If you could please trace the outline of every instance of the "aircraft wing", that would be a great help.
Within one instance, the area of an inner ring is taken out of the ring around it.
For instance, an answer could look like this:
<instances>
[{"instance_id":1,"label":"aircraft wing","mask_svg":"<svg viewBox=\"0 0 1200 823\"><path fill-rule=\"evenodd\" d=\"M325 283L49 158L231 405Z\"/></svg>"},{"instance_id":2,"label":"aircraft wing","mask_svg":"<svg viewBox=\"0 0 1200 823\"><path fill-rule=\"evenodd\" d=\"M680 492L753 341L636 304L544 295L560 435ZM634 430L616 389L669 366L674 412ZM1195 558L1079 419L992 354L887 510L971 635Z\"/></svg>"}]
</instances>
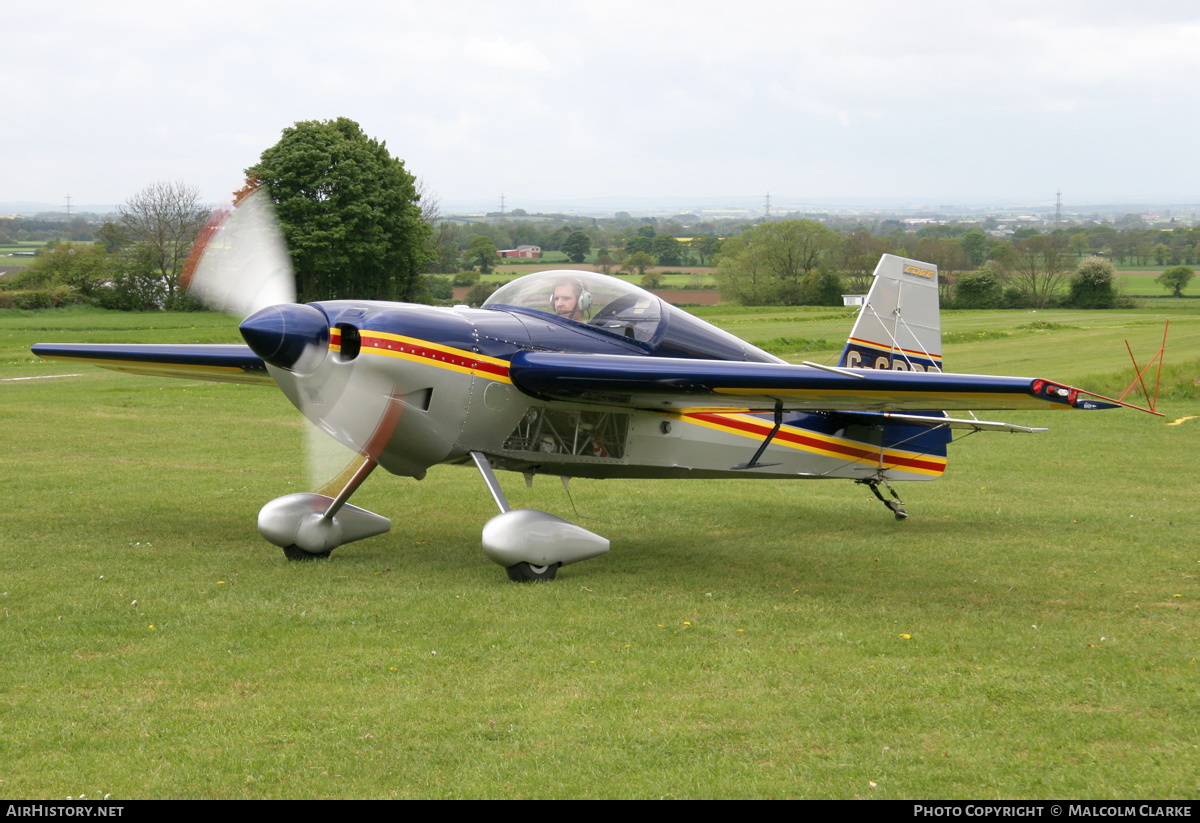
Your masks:
<instances>
[{"instance_id":1,"label":"aircraft wing","mask_svg":"<svg viewBox=\"0 0 1200 823\"><path fill-rule=\"evenodd\" d=\"M270 376L263 361L247 346L234 344L66 344L39 343L32 346L32 352L46 359L91 365L136 374L273 386L275 382Z\"/></svg>"},{"instance_id":2,"label":"aircraft wing","mask_svg":"<svg viewBox=\"0 0 1200 823\"><path fill-rule=\"evenodd\" d=\"M515 387L536 397L656 410L692 411L736 409L767 412L777 407L800 411L839 410L849 411L998 410L1064 408L1101 409L1125 404L1043 379L928 372L827 368L765 363L526 351L516 354L511 361L509 375Z\"/></svg>"}]
</instances>

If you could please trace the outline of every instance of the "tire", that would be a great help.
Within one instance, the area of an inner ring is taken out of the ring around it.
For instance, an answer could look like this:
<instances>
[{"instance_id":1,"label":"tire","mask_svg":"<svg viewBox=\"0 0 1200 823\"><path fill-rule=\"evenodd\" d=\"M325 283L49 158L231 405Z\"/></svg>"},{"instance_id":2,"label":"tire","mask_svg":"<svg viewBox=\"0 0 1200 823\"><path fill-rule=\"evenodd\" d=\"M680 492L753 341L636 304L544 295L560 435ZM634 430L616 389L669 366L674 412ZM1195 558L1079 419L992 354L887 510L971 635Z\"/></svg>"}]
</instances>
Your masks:
<instances>
[{"instance_id":1,"label":"tire","mask_svg":"<svg viewBox=\"0 0 1200 823\"><path fill-rule=\"evenodd\" d=\"M327 558L331 555L332 549L317 553L310 553L293 544L283 548L284 553L288 560L295 561L308 561Z\"/></svg>"},{"instance_id":2,"label":"tire","mask_svg":"<svg viewBox=\"0 0 1200 823\"><path fill-rule=\"evenodd\" d=\"M506 571L510 580L516 582L536 582L554 580L560 564L552 564L545 566L535 566L525 562L520 562L512 566L506 567Z\"/></svg>"}]
</instances>

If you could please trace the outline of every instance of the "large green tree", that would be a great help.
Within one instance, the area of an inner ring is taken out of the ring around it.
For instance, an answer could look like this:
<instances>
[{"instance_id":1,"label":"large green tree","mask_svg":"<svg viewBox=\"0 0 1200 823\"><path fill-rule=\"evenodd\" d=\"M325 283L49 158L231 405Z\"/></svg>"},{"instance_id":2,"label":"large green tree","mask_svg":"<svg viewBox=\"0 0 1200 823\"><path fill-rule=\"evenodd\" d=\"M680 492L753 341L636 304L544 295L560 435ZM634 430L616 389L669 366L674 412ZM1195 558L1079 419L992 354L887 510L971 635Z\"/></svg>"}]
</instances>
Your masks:
<instances>
[{"instance_id":1,"label":"large green tree","mask_svg":"<svg viewBox=\"0 0 1200 823\"><path fill-rule=\"evenodd\" d=\"M280 142L263 152L259 163L245 170L248 177L263 182L273 201L296 269L298 298L304 301L343 298L406 300L421 289L420 276L432 261L429 224L423 220L413 176L406 171L403 161L390 155L385 143L366 136L357 122L345 118L327 121L304 121L284 130Z\"/></svg>"},{"instance_id":2,"label":"large green tree","mask_svg":"<svg viewBox=\"0 0 1200 823\"><path fill-rule=\"evenodd\" d=\"M721 244L721 240L716 236L712 234L701 234L692 238L688 245L699 257L701 266L705 265L705 259L710 257L719 251Z\"/></svg>"},{"instance_id":3,"label":"large green tree","mask_svg":"<svg viewBox=\"0 0 1200 823\"><path fill-rule=\"evenodd\" d=\"M464 254L464 259L471 265L478 265L481 273L487 274L500 260L495 242L488 235L477 235L472 237Z\"/></svg>"},{"instance_id":4,"label":"large green tree","mask_svg":"<svg viewBox=\"0 0 1200 823\"><path fill-rule=\"evenodd\" d=\"M1154 280L1161 286L1172 290L1175 297L1182 297L1182 291L1186 287L1193 277L1194 273L1190 267L1180 265L1166 269Z\"/></svg>"},{"instance_id":5,"label":"large green tree","mask_svg":"<svg viewBox=\"0 0 1200 823\"><path fill-rule=\"evenodd\" d=\"M659 266L680 266L682 261L681 252L681 245L675 236L667 234L657 234L653 240L652 252Z\"/></svg>"},{"instance_id":6,"label":"large green tree","mask_svg":"<svg viewBox=\"0 0 1200 823\"><path fill-rule=\"evenodd\" d=\"M963 234L959 239L962 250L969 260L970 266L977 268L982 265L986 257L988 242L987 236L981 229L971 229Z\"/></svg>"},{"instance_id":7,"label":"large green tree","mask_svg":"<svg viewBox=\"0 0 1200 823\"><path fill-rule=\"evenodd\" d=\"M568 255L568 257L572 263L582 263L591 248L591 239L584 231L574 231L562 243L561 250Z\"/></svg>"},{"instance_id":8,"label":"large green tree","mask_svg":"<svg viewBox=\"0 0 1200 823\"><path fill-rule=\"evenodd\" d=\"M809 220L783 220L759 225L725 241L719 259L717 277L723 293L727 292L736 300L747 305L759 305L775 303L797 304L806 300L812 294L826 294L825 283L819 288L810 288L814 277L813 273L824 259L830 258L838 249L841 239L836 233L817 222Z\"/></svg>"}]
</instances>

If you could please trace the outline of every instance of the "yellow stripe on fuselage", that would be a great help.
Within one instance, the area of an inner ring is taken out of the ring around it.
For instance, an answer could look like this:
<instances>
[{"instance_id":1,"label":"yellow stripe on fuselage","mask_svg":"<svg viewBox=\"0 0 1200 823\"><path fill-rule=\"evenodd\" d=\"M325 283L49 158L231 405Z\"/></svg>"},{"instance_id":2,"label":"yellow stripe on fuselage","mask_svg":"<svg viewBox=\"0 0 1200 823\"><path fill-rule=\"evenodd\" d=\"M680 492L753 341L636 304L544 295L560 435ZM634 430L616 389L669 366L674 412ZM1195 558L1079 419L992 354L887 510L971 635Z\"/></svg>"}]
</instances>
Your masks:
<instances>
[{"instance_id":1,"label":"yellow stripe on fuselage","mask_svg":"<svg viewBox=\"0 0 1200 823\"><path fill-rule=\"evenodd\" d=\"M1052 404L1023 392L950 392L928 391L901 392L895 389L883 390L869 390L839 389L835 398L828 389L749 389L716 387L712 392L732 396L765 396L785 398L808 399L814 401L811 408L852 410L858 408L881 408L885 406L893 410L902 408L971 409L1043 409ZM1000 400L1004 405L991 405ZM861 401L862 405L855 405L854 401ZM896 405L902 401L904 406Z\"/></svg>"},{"instance_id":2,"label":"yellow stripe on fuselage","mask_svg":"<svg viewBox=\"0 0 1200 823\"><path fill-rule=\"evenodd\" d=\"M937 477L944 473L947 461L944 457L896 449L883 449L881 455L879 447L873 444L824 434L803 428L783 425L771 444L854 463L863 463L879 467L882 458L882 468ZM763 440L774 425L762 419L748 415L720 413L712 416L728 420L728 423L682 414L669 414L669 416L712 429L757 440ZM753 430L746 429L748 423Z\"/></svg>"},{"instance_id":3,"label":"yellow stripe on fuselage","mask_svg":"<svg viewBox=\"0 0 1200 823\"><path fill-rule=\"evenodd\" d=\"M359 332L363 342L359 352L392 357L426 365L430 365L464 374L512 384L507 374L509 365L507 361L428 341L384 332L363 330ZM480 364L502 370L502 374L487 368L479 368ZM387 341L382 347L370 341Z\"/></svg>"}]
</instances>

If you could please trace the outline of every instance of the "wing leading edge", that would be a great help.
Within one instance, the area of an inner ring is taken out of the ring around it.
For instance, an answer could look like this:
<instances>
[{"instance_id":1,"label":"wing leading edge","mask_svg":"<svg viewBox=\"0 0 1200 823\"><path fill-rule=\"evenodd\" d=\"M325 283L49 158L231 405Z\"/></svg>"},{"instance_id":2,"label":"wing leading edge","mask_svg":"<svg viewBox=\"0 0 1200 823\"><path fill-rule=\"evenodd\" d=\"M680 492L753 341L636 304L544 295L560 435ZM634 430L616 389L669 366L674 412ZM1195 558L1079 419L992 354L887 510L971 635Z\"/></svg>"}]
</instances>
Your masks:
<instances>
[{"instance_id":1,"label":"wing leading edge","mask_svg":"<svg viewBox=\"0 0 1200 823\"><path fill-rule=\"evenodd\" d=\"M827 370L815 367L761 363L539 352L520 352L511 359L510 376L514 385L526 393L547 399L587 402L655 410L739 409L766 412L778 407L800 411L839 410L852 411L1001 410L1062 408L1099 409L1125 405L1061 384L1035 378L863 369Z\"/></svg>"},{"instance_id":2,"label":"wing leading edge","mask_svg":"<svg viewBox=\"0 0 1200 823\"><path fill-rule=\"evenodd\" d=\"M260 385L275 385L263 362L248 346L233 344L62 344L39 343L32 346L33 353L47 359L86 364L136 374Z\"/></svg>"}]
</instances>

